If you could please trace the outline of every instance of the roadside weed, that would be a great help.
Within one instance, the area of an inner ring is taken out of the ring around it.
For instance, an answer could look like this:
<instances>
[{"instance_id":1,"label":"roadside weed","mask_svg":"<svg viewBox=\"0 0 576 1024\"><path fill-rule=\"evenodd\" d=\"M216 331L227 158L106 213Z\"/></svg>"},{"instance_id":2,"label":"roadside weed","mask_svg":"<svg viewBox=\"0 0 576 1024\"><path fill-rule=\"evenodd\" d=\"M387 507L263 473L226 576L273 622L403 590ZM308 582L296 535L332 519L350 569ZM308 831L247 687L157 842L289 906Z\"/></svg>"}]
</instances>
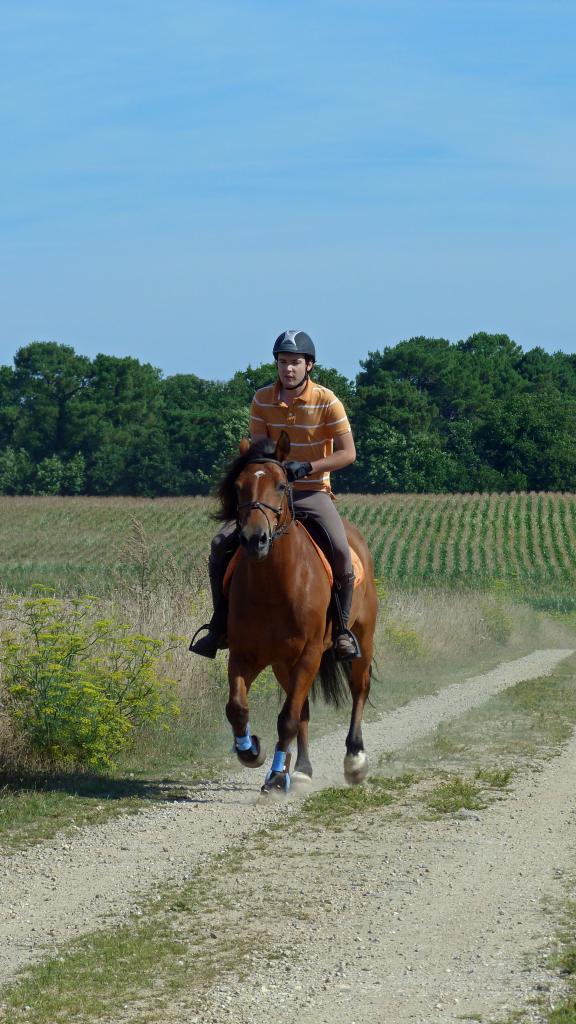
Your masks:
<instances>
[{"instance_id":1,"label":"roadside weed","mask_svg":"<svg viewBox=\"0 0 576 1024\"><path fill-rule=\"evenodd\" d=\"M478 810L486 807L486 803L482 796L482 789L470 781L459 777L455 777L442 783L423 795L423 801L431 810L440 814L454 813L461 809Z\"/></svg>"},{"instance_id":2,"label":"roadside weed","mask_svg":"<svg viewBox=\"0 0 576 1024\"><path fill-rule=\"evenodd\" d=\"M337 824L341 819L357 812L387 805L392 803L394 798L389 791L369 781L362 786L358 786L343 788L330 787L308 797L305 802L300 812L300 816L310 822L318 825L327 826Z\"/></svg>"},{"instance_id":3,"label":"roadside weed","mask_svg":"<svg viewBox=\"0 0 576 1024\"><path fill-rule=\"evenodd\" d=\"M475 774L475 778L494 789L507 789L511 780L515 773L514 768L497 768L493 769L483 768L478 768Z\"/></svg>"}]
</instances>

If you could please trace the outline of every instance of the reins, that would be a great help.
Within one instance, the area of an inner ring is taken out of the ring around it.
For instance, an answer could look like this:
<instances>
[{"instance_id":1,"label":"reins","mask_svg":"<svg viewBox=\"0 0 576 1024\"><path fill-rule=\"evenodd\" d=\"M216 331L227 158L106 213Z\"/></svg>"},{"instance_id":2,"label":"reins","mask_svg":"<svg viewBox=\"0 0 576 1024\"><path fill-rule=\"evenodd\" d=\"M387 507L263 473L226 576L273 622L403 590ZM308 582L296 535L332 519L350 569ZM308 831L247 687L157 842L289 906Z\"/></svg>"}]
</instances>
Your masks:
<instances>
[{"instance_id":1,"label":"reins","mask_svg":"<svg viewBox=\"0 0 576 1024\"><path fill-rule=\"evenodd\" d=\"M263 502L254 501L237 504L237 513L244 509L253 509L263 512L267 523L270 545L287 531L294 521L293 490L292 485L288 481L286 470L282 462L272 458L260 457L249 460L248 466L255 463L266 464L275 464L282 469L286 478L286 490L279 508ZM283 524L279 525L285 505L284 498L287 499L289 517ZM272 528L266 509L270 510L277 518L277 524L275 529ZM237 514L237 526L241 525Z\"/></svg>"}]
</instances>

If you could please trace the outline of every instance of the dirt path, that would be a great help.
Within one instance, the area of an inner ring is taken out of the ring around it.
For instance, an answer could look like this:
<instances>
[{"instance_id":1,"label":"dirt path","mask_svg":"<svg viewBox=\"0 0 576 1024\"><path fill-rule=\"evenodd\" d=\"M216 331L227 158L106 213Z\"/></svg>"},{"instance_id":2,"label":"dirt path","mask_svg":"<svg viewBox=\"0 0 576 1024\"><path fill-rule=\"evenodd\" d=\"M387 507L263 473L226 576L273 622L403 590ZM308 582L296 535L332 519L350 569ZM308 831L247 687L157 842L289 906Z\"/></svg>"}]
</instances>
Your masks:
<instances>
[{"instance_id":1,"label":"dirt path","mask_svg":"<svg viewBox=\"0 0 576 1024\"><path fill-rule=\"evenodd\" d=\"M306 842L282 842L282 863L291 863L279 886L278 860L258 854L252 859L250 877L242 878L246 902L276 955L254 960L247 982L230 977L215 987L200 1012L183 1015L184 1004L162 1021L192 1024L254 1024L295 1020L302 1024L454 1024L462 1020L500 1021L512 1011L527 1008L532 1021L544 1020L532 1002L542 996L553 1003L562 990L559 978L544 966L554 924L543 913L543 898L562 897L562 876L573 874L576 857L576 740L574 736L561 756L516 784L513 796L463 820L405 823L381 811L371 812L368 821L306 836ZM294 912L275 916L269 895L274 888ZM258 901L261 890L268 898Z\"/></svg>"},{"instance_id":2,"label":"dirt path","mask_svg":"<svg viewBox=\"0 0 576 1024\"><path fill-rule=\"evenodd\" d=\"M513 958L543 941L539 895L553 883L554 871L573 863L576 807L573 791L576 745L571 742L565 754L517 791L516 799L483 811L480 821L422 824L399 832L398 827L368 838L346 833L335 850L333 834L318 845L317 860L304 859L304 893L322 884L323 858L343 869L324 895L334 910L314 918L314 925L298 932L299 952L308 964L296 979L287 971L278 979L279 966L262 965L261 987L216 989L211 1020L279 1021L278 1007L298 995L300 1021L305 1024L383 1021L451 1021L463 1013L464 998L486 1005L487 995L507 992L513 1004L522 989L520 966ZM264 806L256 801L262 774L239 771L237 775L192 794L189 803L158 807L133 817L121 818L0 860L0 981L6 981L18 967L44 954L51 945L128 914L159 882L191 879L200 864L266 822L291 814L295 804ZM373 760L383 751L397 749L523 679L545 676L572 650L546 650L532 654L414 702L366 727L366 746ZM313 745L316 786L342 785L343 730ZM301 878L292 862L290 877ZM351 856L358 869L350 873ZM302 858L301 849L289 855Z\"/></svg>"}]
</instances>

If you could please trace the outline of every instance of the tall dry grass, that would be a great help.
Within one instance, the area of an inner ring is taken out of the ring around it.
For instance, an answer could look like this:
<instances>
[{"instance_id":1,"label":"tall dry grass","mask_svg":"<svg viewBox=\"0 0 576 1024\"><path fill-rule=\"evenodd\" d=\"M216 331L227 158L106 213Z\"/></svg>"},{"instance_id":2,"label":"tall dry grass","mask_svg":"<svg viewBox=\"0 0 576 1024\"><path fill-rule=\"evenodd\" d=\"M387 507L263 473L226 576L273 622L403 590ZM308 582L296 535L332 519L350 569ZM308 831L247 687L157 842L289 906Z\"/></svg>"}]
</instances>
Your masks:
<instances>
[{"instance_id":1,"label":"tall dry grass","mask_svg":"<svg viewBox=\"0 0 576 1024\"><path fill-rule=\"evenodd\" d=\"M435 589L406 591L394 588L381 595L375 646L375 673L370 714L378 714L433 691L445 684L541 646L573 644L575 629L568 623L553 620L510 598L472 592L456 594ZM227 653L221 652L215 661L198 658L187 652L190 633L209 616L209 593L199 573L193 589L185 575L174 573L172 580L152 580L148 588L124 583L95 607L95 615L113 615L147 635L163 640L176 634L183 638L162 668L176 682L180 716L167 732L152 727L142 734L124 762L125 770L156 772L191 770L195 764L226 758L231 743L223 708L227 698ZM269 671L255 684L251 698L251 713L254 727L264 734L269 748L273 742L279 703L278 690ZM333 712L317 705L312 711L312 735L346 722L348 711ZM25 752L0 713L0 743L12 762L24 759Z\"/></svg>"},{"instance_id":2,"label":"tall dry grass","mask_svg":"<svg viewBox=\"0 0 576 1024\"><path fill-rule=\"evenodd\" d=\"M210 606L205 563L214 524L209 516L214 504L205 499L54 499L0 499L1 511L12 513L2 529L6 537L4 559L22 571L22 583L42 582L42 559L50 556L58 596L81 591L98 593L100 614L114 614L138 631L160 639L176 634L183 640L163 670L177 682L181 719L168 734L150 729L140 740L130 760L131 767L159 771L215 756L223 758L230 744L224 713L227 691L225 653L212 662L188 654L190 634L210 616ZM414 578L380 580L381 599L376 641L376 676L372 713L388 709L460 677L538 646L574 642L574 631L568 620L561 622L537 612L499 578L495 581L470 579L455 592L444 574L455 560L450 544L459 546L456 560L461 566L502 565L504 528L500 520L502 497L406 496L351 497L341 500L340 509L358 522L381 557L414 572ZM253 687L252 716L272 741L279 698L269 672ZM540 545L553 526L564 524L564 537L571 537L576 519L573 496L556 496L537 526ZM534 521L527 518L538 504L521 495L520 515L509 517L509 533L520 522L523 538L534 535ZM422 556L402 557L402 545L411 528L413 542L422 546ZM318 708L313 711L313 728L332 726L337 719ZM3 747L21 757L0 710ZM434 586L423 583L417 571L432 566ZM492 553L481 559L477 542L482 538ZM565 589L565 578L552 583L554 594ZM464 514L475 517L474 527L461 523ZM386 532L386 522L392 522L392 545ZM476 545L474 556L466 554L473 541ZM558 550L567 551L567 540Z\"/></svg>"}]
</instances>

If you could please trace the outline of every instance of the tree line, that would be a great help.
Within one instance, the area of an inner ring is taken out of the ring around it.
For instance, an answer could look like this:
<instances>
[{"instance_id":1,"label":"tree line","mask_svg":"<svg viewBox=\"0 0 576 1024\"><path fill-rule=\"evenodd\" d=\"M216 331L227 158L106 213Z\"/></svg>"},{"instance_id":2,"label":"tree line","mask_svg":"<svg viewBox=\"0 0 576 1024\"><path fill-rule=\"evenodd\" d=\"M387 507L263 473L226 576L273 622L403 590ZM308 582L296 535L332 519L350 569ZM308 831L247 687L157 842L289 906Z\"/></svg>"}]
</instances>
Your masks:
<instances>
[{"instance_id":1,"label":"tree line","mask_svg":"<svg viewBox=\"0 0 576 1024\"><path fill-rule=\"evenodd\" d=\"M477 333L455 344L440 338L415 337L367 354L354 381L331 368L316 365L313 378L338 393L350 416L357 447L357 463L337 475L337 490L364 492L439 492L533 490L576 490L576 356L535 348L526 352L505 334ZM18 350L12 366L0 366L0 494L181 495L210 493L228 461L236 452L239 438L247 434L249 406L255 389L276 379L273 362L235 373L229 381L206 381L191 373L164 377L159 369L133 358L98 354L93 360L76 353L72 347L52 342L34 342Z\"/></svg>"}]
</instances>

